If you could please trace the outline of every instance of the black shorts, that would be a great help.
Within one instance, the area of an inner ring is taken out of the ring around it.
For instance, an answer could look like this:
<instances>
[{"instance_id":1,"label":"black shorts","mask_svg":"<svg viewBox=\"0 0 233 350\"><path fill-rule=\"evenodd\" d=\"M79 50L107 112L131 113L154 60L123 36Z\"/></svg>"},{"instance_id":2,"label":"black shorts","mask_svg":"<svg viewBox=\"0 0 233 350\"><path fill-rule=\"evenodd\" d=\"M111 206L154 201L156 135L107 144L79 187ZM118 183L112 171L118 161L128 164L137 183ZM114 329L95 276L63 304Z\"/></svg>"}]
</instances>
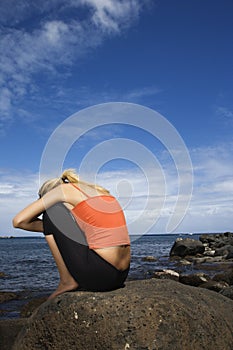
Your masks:
<instances>
[{"instance_id":1,"label":"black shorts","mask_svg":"<svg viewBox=\"0 0 233 350\"><path fill-rule=\"evenodd\" d=\"M58 203L46 211L43 215L44 234L47 235L52 234L54 238L68 270L72 276L77 282L80 289L91 291L108 291L123 287L129 271L129 268L123 271L119 270L105 260L93 250L89 248L84 234L81 230L71 213L62 203Z\"/></svg>"}]
</instances>

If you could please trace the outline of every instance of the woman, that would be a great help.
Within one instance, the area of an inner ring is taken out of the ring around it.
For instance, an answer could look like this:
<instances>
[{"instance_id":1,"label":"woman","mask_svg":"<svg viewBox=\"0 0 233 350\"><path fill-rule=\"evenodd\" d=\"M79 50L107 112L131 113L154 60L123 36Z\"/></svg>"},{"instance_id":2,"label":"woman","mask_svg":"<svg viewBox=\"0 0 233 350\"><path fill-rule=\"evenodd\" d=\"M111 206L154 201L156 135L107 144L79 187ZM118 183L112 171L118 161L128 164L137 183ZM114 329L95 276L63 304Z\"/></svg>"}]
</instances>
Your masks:
<instances>
[{"instance_id":1,"label":"woman","mask_svg":"<svg viewBox=\"0 0 233 350\"><path fill-rule=\"evenodd\" d=\"M61 177L46 181L39 190L39 198L16 215L13 220L13 227L36 232L44 232L47 242L57 265L60 277L60 281L57 290L49 297L52 298L67 291L78 289L83 289L91 291L104 291L116 289L122 287L129 271L130 261L130 241L123 212L117 200L103 187L81 181L75 171L69 169L64 171ZM39 218L42 213L42 219Z\"/></svg>"}]
</instances>

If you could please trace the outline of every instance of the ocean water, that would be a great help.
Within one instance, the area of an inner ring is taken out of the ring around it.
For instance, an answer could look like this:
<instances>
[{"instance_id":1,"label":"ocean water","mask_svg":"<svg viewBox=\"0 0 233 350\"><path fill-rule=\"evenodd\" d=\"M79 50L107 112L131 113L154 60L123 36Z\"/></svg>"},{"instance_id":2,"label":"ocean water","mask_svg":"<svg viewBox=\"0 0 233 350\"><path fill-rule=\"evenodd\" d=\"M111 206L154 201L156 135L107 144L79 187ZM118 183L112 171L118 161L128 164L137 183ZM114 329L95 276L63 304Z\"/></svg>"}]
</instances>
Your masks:
<instances>
[{"instance_id":1,"label":"ocean water","mask_svg":"<svg viewBox=\"0 0 233 350\"><path fill-rule=\"evenodd\" d=\"M0 272L3 272L5 277L0 278L0 291L23 292L33 293L34 295L44 293L50 293L56 288L59 278L56 266L46 242L43 237L29 237L24 238L0 239ZM145 235L137 239L132 237L131 253L132 251L131 267L128 278L130 280L149 278L152 272L156 270L174 267L174 262L169 261L169 252L176 238L185 236L179 235L168 235L163 234L159 235ZM142 259L147 256L152 256L157 259L153 262L146 262Z\"/></svg>"}]
</instances>

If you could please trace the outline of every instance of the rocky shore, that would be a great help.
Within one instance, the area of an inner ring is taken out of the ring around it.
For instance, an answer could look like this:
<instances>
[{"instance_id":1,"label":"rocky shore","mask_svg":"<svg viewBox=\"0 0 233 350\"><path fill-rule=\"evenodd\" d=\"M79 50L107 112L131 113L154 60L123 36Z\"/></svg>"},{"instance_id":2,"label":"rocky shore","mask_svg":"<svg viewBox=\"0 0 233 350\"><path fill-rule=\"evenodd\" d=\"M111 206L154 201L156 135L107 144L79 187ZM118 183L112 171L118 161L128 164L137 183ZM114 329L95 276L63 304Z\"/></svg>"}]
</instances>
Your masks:
<instances>
[{"instance_id":1,"label":"rocky shore","mask_svg":"<svg viewBox=\"0 0 233 350\"><path fill-rule=\"evenodd\" d=\"M179 238L175 241L170 251L170 261L174 261L174 269L154 270L150 275L151 278L164 279L171 279L187 285L209 289L222 294L231 299L233 299L233 233L227 232L222 234L205 234L200 236L198 240L187 238L183 239ZM143 258L144 261L152 262L156 257L148 256ZM188 268L186 272L186 267Z\"/></svg>"},{"instance_id":2,"label":"rocky shore","mask_svg":"<svg viewBox=\"0 0 233 350\"><path fill-rule=\"evenodd\" d=\"M171 249L170 254L171 259L175 260L177 264L177 272L182 271L177 278L179 282L193 286L209 289L222 294L232 299L233 299L233 234L227 231L226 233L213 235L209 234L201 235L198 240L188 239L177 239ZM181 267L192 264L194 273L187 275Z\"/></svg>"},{"instance_id":3,"label":"rocky shore","mask_svg":"<svg viewBox=\"0 0 233 350\"><path fill-rule=\"evenodd\" d=\"M154 271L149 280L127 281L125 288L116 291L105 293L75 292L65 294L51 301L45 302L46 297L36 298L22 308L20 319L0 321L1 350L48 349L129 349L175 349L190 350L201 349L232 350L233 339L233 233L227 233L215 235L201 235L198 241L189 238L176 240L170 252L170 258L174 263L175 269ZM17 294L1 292L0 297L0 302L17 299ZM149 256L142 259L153 262L156 257ZM185 266L192 267L192 273L186 274Z\"/></svg>"}]
</instances>

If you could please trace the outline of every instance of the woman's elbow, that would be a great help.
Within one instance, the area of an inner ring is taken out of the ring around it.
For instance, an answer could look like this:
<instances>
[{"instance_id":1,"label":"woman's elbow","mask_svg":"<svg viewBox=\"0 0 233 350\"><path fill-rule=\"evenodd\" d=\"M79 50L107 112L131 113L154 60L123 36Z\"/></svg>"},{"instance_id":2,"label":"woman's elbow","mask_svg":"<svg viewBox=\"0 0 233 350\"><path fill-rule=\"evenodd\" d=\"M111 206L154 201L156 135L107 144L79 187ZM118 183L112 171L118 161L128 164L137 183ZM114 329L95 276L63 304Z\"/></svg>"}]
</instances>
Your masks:
<instances>
[{"instance_id":1,"label":"woman's elbow","mask_svg":"<svg viewBox=\"0 0 233 350\"><path fill-rule=\"evenodd\" d=\"M22 220L20 220L20 219L17 215L13 218L12 223L14 228L22 228L23 224Z\"/></svg>"}]
</instances>

